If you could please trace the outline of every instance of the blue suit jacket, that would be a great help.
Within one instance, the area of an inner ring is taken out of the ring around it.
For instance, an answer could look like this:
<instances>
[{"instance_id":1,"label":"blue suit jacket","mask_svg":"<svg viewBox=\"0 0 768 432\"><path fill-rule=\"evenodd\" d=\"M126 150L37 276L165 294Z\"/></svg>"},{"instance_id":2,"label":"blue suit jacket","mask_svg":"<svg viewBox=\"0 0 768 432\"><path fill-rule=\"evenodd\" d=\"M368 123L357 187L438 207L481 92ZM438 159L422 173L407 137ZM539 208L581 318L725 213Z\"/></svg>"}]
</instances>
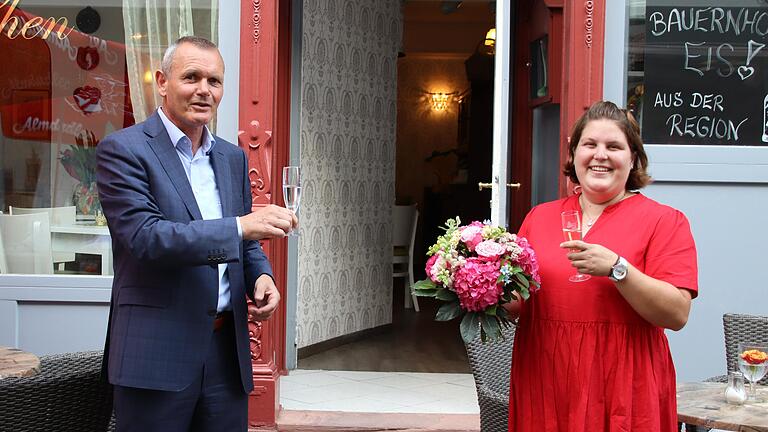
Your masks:
<instances>
[{"instance_id":1,"label":"blue suit jacket","mask_svg":"<svg viewBox=\"0 0 768 432\"><path fill-rule=\"evenodd\" d=\"M221 200L223 218L213 220L203 220L183 167L157 112L144 122L108 135L97 147L97 178L100 200L108 222L113 244L114 274L109 325L105 350L105 364L110 382L121 386L174 391L184 389L200 373L211 339L218 298L218 263L227 263L240 372L244 391L251 392L253 385L247 318L246 295L252 297L255 281L262 274L271 274L270 265L258 242L239 240L235 217L249 213L252 205L246 156L241 149L217 137L210 155Z\"/></svg>"}]
</instances>

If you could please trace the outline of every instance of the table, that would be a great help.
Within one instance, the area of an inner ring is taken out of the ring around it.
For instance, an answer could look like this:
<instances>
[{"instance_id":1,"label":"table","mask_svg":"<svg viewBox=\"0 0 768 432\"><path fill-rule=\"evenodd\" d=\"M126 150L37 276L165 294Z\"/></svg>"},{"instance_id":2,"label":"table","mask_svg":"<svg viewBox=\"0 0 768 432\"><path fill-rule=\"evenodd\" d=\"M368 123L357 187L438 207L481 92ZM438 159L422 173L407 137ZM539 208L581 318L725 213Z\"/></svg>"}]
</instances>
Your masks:
<instances>
[{"instance_id":1,"label":"table","mask_svg":"<svg viewBox=\"0 0 768 432\"><path fill-rule=\"evenodd\" d=\"M40 372L40 361L38 357L33 354L14 348L0 346L0 379L11 377L26 377L35 375Z\"/></svg>"},{"instance_id":2,"label":"table","mask_svg":"<svg viewBox=\"0 0 768 432\"><path fill-rule=\"evenodd\" d=\"M112 265L112 245L108 227L104 226L97 226L92 222L78 223L71 225L53 225L50 227L52 240L51 245L53 252L65 252L101 255L101 261L102 275L111 275L113 270Z\"/></svg>"},{"instance_id":3,"label":"table","mask_svg":"<svg viewBox=\"0 0 768 432\"><path fill-rule=\"evenodd\" d=\"M768 386L757 386L757 392L760 402L747 402L743 405L730 405L725 402L724 395L726 383L695 382L697 383L678 383L677 389L678 421L686 424L732 431L768 432Z\"/></svg>"}]
</instances>

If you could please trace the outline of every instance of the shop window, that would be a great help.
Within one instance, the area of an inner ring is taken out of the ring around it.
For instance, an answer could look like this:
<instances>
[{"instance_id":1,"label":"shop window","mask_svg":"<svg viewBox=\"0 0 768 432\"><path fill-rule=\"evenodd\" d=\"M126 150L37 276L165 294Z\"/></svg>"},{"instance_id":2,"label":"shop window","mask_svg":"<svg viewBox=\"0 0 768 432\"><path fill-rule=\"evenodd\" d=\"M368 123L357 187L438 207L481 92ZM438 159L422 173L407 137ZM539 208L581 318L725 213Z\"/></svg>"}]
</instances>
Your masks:
<instances>
[{"instance_id":1,"label":"shop window","mask_svg":"<svg viewBox=\"0 0 768 432\"><path fill-rule=\"evenodd\" d=\"M644 142L652 144L737 146L768 146L768 4L763 0L744 0L729 2L709 0L680 1L668 0L629 0L629 27L627 47L627 107L633 111L641 122Z\"/></svg>"},{"instance_id":2,"label":"shop window","mask_svg":"<svg viewBox=\"0 0 768 432\"><path fill-rule=\"evenodd\" d=\"M54 6L42 6L40 2L19 0L0 3L0 170L0 273L10 273L111 275L111 240L101 212L95 181L95 148L107 134L145 119L161 103L154 89L154 71L160 68L161 56L168 44L182 35L193 34L216 41L219 0L202 0L193 2L155 1L156 7L145 8L146 2L133 0L113 1L95 1L85 8L76 1L57 1ZM47 221L28 214L46 214Z\"/></svg>"}]
</instances>

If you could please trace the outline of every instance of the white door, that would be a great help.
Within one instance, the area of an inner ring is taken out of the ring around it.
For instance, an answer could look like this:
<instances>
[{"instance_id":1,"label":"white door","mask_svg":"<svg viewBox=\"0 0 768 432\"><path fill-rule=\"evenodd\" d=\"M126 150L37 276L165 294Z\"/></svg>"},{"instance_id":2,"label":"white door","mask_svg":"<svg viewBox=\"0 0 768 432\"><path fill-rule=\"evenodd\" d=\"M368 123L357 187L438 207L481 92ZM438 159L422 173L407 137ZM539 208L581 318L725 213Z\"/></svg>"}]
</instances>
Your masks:
<instances>
[{"instance_id":1,"label":"white door","mask_svg":"<svg viewBox=\"0 0 768 432\"><path fill-rule=\"evenodd\" d=\"M494 85L493 135L493 154L491 186L491 220L493 224L506 227L508 223L508 188L507 179L509 131L510 95L510 71L511 43L512 7L511 0L496 0L496 31Z\"/></svg>"}]
</instances>

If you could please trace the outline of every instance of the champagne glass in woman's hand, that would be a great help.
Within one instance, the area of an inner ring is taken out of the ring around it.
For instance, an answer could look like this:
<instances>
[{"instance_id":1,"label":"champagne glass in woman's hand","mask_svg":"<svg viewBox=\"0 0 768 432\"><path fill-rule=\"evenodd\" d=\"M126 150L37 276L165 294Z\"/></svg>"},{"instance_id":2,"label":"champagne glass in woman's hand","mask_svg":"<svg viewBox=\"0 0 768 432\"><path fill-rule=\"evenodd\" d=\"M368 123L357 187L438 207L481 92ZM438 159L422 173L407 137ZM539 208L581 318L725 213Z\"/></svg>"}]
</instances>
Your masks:
<instances>
[{"instance_id":1,"label":"champagne glass in woman's hand","mask_svg":"<svg viewBox=\"0 0 768 432\"><path fill-rule=\"evenodd\" d=\"M282 175L283 198L286 208L296 213L298 210L300 202L301 190L301 181L300 168L297 166L287 166L283 168ZM299 236L298 232L293 230L287 235L292 236Z\"/></svg>"},{"instance_id":2,"label":"champagne glass in woman's hand","mask_svg":"<svg viewBox=\"0 0 768 432\"><path fill-rule=\"evenodd\" d=\"M562 228L565 241L582 240L582 230L579 212L575 210L561 212L561 216ZM569 277L569 281L574 282L580 282L585 281L591 278L591 275L578 273Z\"/></svg>"}]
</instances>

